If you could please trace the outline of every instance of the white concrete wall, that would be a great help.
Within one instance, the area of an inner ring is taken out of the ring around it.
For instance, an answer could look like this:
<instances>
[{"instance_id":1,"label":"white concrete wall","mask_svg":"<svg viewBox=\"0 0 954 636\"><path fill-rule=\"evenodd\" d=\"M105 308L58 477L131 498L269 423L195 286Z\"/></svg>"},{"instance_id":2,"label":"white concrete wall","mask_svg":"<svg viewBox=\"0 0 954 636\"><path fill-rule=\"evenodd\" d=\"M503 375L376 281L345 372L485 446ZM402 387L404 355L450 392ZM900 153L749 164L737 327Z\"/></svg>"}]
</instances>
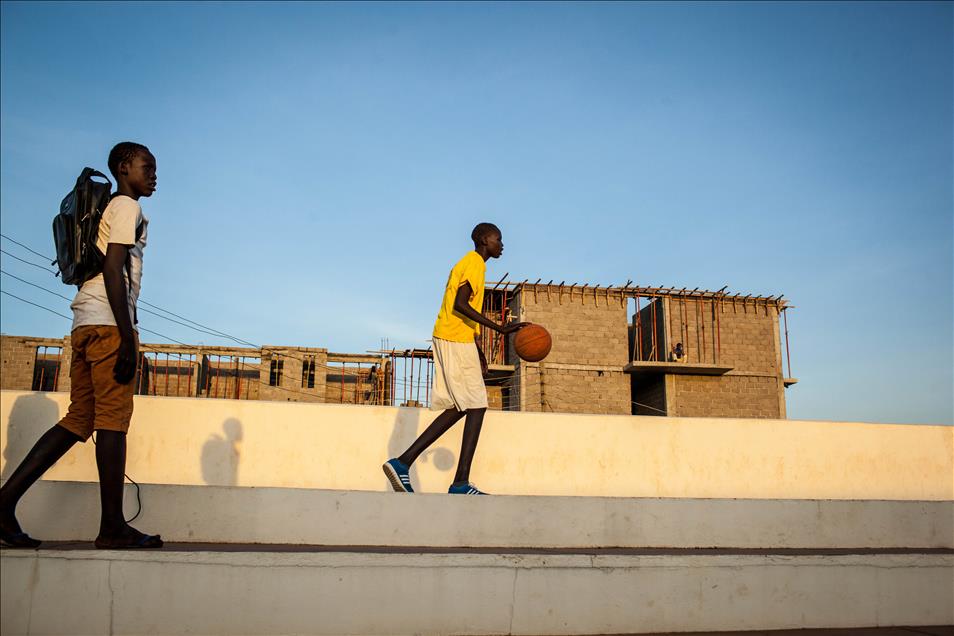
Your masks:
<instances>
[{"instance_id":1,"label":"white concrete wall","mask_svg":"<svg viewBox=\"0 0 954 636\"><path fill-rule=\"evenodd\" d=\"M953 555L781 556L676 555L660 556L514 555L500 554L246 553L175 552L129 553L96 551L2 552L2 634L384 634L588 634L786 629L790 628L942 625L954 623Z\"/></svg>"},{"instance_id":2,"label":"white concrete wall","mask_svg":"<svg viewBox=\"0 0 954 636\"><path fill-rule=\"evenodd\" d=\"M472 480L485 490L499 494L685 498L954 500L954 427L781 420L715 419L488 412L472 472ZM383 491L389 489L379 466L386 458L401 453L435 415L427 410L384 407L178 398L138 397L129 442L128 474L139 482L163 484L280 487ZM37 438L65 412L69 396L63 393L4 392L0 392L0 444L5 478ZM455 470L462 426L458 425L419 460L411 476L418 491L445 492ZM52 480L97 481L93 445L78 445L45 477Z\"/></svg>"},{"instance_id":3,"label":"white concrete wall","mask_svg":"<svg viewBox=\"0 0 954 636\"><path fill-rule=\"evenodd\" d=\"M235 487L142 485L143 509L135 524L170 541L195 543L272 544L518 548L584 548L607 547L640 548L954 548L954 502L725 499L655 499L521 496L461 497L444 494L408 495L395 493ZM90 541L97 535L99 520L98 485L93 483L44 481L29 491L17 510L22 525L32 535L45 540ZM127 486L125 501L127 519L139 509L133 487Z\"/></svg>"}]
</instances>

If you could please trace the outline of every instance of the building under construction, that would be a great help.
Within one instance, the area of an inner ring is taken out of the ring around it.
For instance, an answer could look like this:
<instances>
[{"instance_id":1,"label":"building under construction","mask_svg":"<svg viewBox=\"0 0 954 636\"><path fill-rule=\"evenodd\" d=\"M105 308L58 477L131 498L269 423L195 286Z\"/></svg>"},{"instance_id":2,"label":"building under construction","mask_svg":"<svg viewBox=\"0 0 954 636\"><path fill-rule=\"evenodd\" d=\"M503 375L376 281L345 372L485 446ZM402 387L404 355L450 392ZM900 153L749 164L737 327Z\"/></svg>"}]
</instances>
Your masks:
<instances>
[{"instance_id":1,"label":"building under construction","mask_svg":"<svg viewBox=\"0 0 954 636\"><path fill-rule=\"evenodd\" d=\"M553 335L553 349L544 361L529 364L513 354L511 339L483 329L480 343L490 366L487 388L490 408L507 410L714 417L786 418L785 388L797 382L791 376L786 311L792 307L782 298L674 288L504 281L487 284L483 312L496 323L511 319L541 324ZM135 393L156 396L411 406L429 406L433 361L430 349L382 349L364 353L335 353L323 348L281 347L220 347L142 344ZM14 390L69 391L70 338L51 339L3 335L0 388Z\"/></svg>"}]
</instances>

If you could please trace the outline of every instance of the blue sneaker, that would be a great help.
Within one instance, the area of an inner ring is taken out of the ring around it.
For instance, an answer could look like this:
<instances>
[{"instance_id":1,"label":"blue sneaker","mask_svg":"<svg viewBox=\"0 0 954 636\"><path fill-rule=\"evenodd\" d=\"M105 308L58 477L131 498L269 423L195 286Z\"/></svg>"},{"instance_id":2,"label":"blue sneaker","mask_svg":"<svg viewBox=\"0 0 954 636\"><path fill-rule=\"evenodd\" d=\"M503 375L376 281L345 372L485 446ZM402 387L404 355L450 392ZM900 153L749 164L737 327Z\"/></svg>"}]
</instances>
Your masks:
<instances>
[{"instance_id":1,"label":"blue sneaker","mask_svg":"<svg viewBox=\"0 0 954 636\"><path fill-rule=\"evenodd\" d=\"M477 495L486 495L489 494L481 491L469 483L465 482L460 484L452 484L447 492L450 494Z\"/></svg>"},{"instance_id":2,"label":"blue sneaker","mask_svg":"<svg viewBox=\"0 0 954 636\"><path fill-rule=\"evenodd\" d=\"M387 461L382 467L383 470L395 492L403 492L414 493L409 476L409 467L397 459L393 458Z\"/></svg>"}]
</instances>

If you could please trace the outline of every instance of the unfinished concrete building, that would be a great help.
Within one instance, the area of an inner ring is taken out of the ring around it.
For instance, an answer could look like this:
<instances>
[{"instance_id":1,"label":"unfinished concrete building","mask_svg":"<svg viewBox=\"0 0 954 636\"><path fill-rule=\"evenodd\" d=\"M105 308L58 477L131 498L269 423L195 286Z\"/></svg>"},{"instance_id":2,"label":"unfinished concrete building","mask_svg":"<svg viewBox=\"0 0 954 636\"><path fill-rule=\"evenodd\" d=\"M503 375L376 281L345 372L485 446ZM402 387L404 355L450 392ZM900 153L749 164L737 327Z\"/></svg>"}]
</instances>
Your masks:
<instances>
[{"instance_id":1,"label":"unfinished concrete building","mask_svg":"<svg viewBox=\"0 0 954 636\"><path fill-rule=\"evenodd\" d=\"M485 335L484 350L498 362L491 384L500 387L504 408L528 411L718 417L786 418L784 389L797 381L783 371L783 359L788 362L788 341L784 313L791 306L781 298L684 289L527 283L501 282L488 284L485 312L496 321L506 316L543 325L550 331L554 345L546 360L533 364L520 360L498 334Z\"/></svg>"},{"instance_id":2,"label":"unfinished concrete building","mask_svg":"<svg viewBox=\"0 0 954 636\"><path fill-rule=\"evenodd\" d=\"M140 361L134 381L136 394L145 395L251 400L385 404L390 397L384 389L384 374L379 372L383 360L380 356L329 352L323 348L265 346L260 348L191 346L142 343L140 347ZM70 391L69 369L71 358L70 338L54 339L2 335L0 339L1 366L0 371L0 388L12 390Z\"/></svg>"},{"instance_id":3,"label":"unfinished concrete building","mask_svg":"<svg viewBox=\"0 0 954 636\"><path fill-rule=\"evenodd\" d=\"M486 286L484 314L498 322L514 319L542 324L552 334L553 346L548 358L538 363L523 362L512 351L512 340L485 329L480 340L491 369L486 382L490 408L505 410L714 417L786 418L785 389L796 381L782 371L788 348L785 312L790 306L780 297L755 297L686 289L500 282ZM177 397L291 401L428 407L433 363L430 348L386 349L363 354L330 352L324 348L265 346L260 348L168 345L142 343L136 380L136 394ZM70 338L54 339L3 335L0 387L13 390L69 391Z\"/></svg>"}]
</instances>

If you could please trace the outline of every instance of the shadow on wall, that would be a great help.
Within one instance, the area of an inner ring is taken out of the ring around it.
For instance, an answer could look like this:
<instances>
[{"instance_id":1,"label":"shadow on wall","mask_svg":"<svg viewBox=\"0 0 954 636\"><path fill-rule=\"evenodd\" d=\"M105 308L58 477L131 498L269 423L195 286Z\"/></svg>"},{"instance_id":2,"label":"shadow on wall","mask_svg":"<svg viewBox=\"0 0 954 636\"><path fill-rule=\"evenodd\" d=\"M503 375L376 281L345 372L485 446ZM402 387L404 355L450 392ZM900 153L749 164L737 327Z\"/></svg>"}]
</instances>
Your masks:
<instances>
[{"instance_id":1,"label":"shadow on wall","mask_svg":"<svg viewBox=\"0 0 954 636\"><path fill-rule=\"evenodd\" d=\"M390 458L399 456L412 444L417 437L420 428L420 433L441 413L424 408L403 407L398 408L388 445L388 458L382 458L382 463ZM455 469L457 456L451 450L438 446L440 439L420 455L415 464L431 462L440 472L449 473ZM410 473L412 486L415 491L420 491L420 483L416 476L416 471L413 466ZM382 490L387 491L393 490L382 472ZM454 426L463 426L462 420ZM420 425L422 420L426 420L425 426Z\"/></svg>"},{"instance_id":2,"label":"shadow on wall","mask_svg":"<svg viewBox=\"0 0 954 636\"><path fill-rule=\"evenodd\" d=\"M34 432L38 423L42 425L44 432L59 421L59 409L57 403L47 397L45 393L39 392L17 398L11 410L7 430L7 443L3 453L4 463L1 477L4 481L9 477L36 442L38 438Z\"/></svg>"},{"instance_id":3,"label":"shadow on wall","mask_svg":"<svg viewBox=\"0 0 954 636\"><path fill-rule=\"evenodd\" d=\"M239 445L242 439L243 431L241 422L235 418L228 418L223 423L223 431L225 435L212 434L203 445L201 456L201 469L203 479L207 485L222 486L236 486L240 457Z\"/></svg>"}]
</instances>

